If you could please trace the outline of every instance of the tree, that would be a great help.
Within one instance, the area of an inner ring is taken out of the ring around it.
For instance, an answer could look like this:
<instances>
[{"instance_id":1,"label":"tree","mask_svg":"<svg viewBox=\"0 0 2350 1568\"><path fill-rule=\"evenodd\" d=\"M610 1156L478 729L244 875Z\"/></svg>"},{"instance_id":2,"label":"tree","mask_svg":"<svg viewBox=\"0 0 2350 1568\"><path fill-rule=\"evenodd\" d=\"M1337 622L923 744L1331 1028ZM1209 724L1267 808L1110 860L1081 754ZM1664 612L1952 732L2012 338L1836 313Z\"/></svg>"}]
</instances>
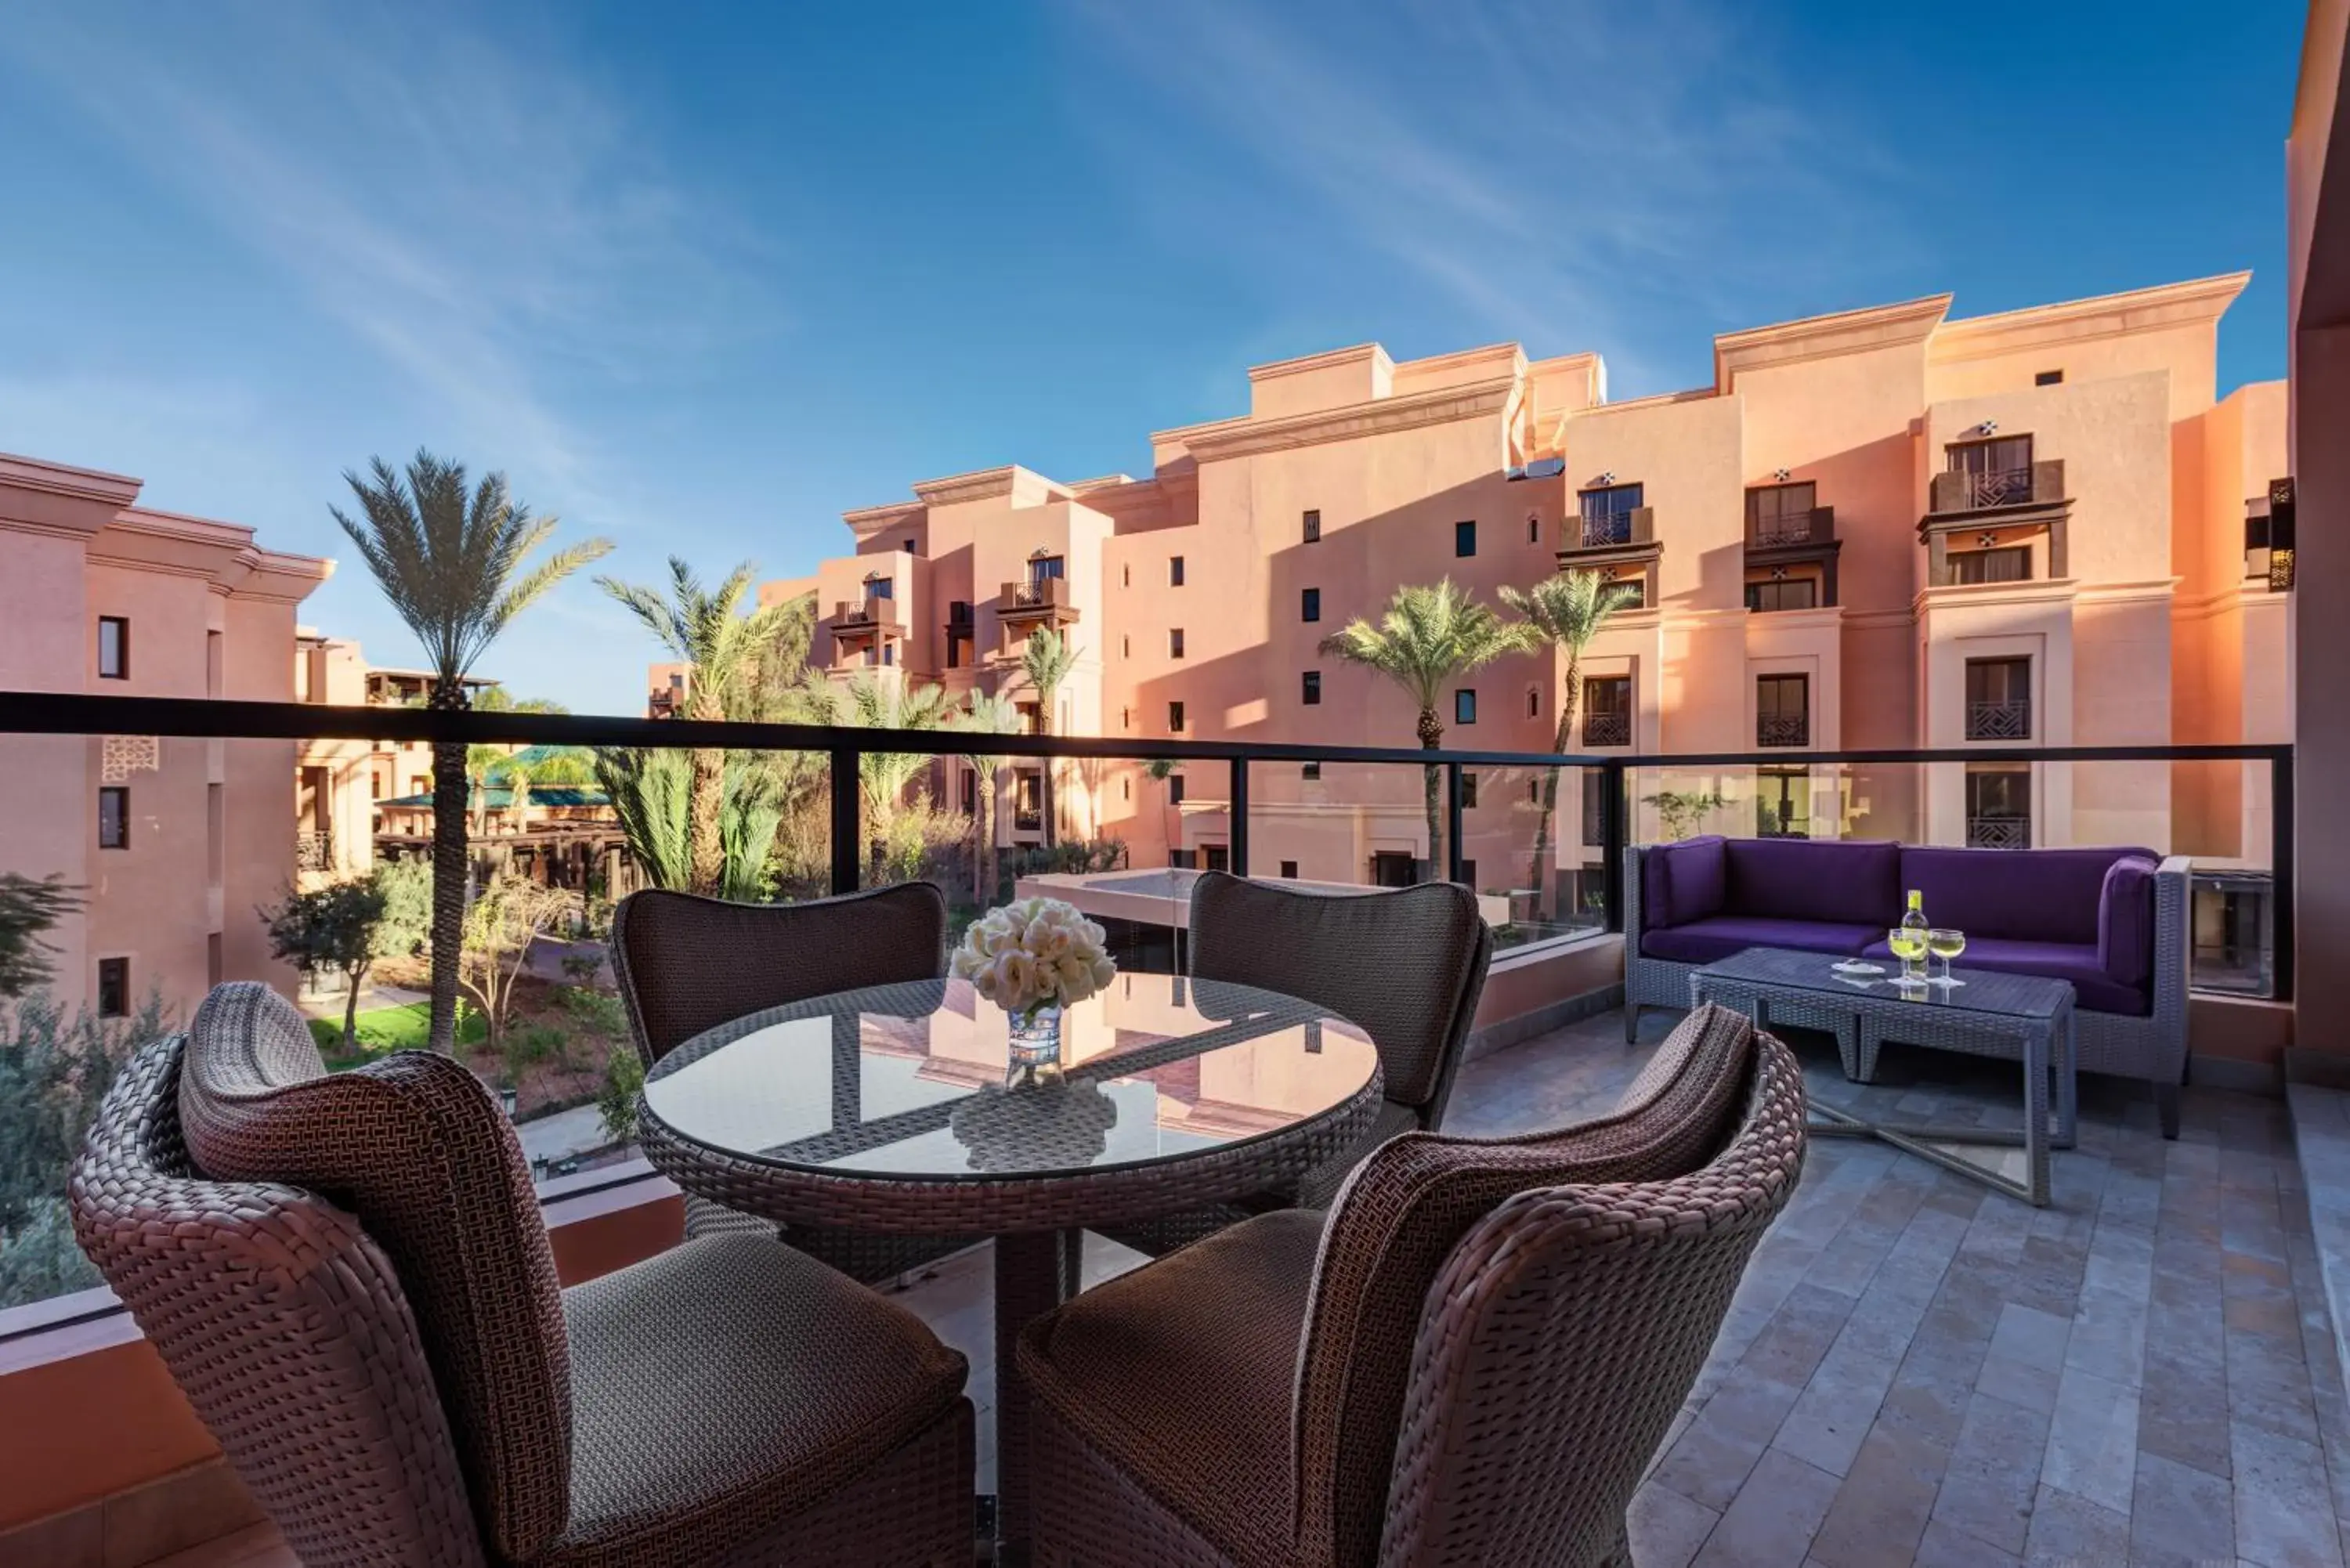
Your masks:
<instances>
[{"instance_id":1,"label":"tree","mask_svg":"<svg viewBox=\"0 0 2350 1568\"><path fill-rule=\"evenodd\" d=\"M690 811L692 783L690 760L674 750L609 748L595 752L596 776L608 796L630 854L639 870L654 886L674 889L686 888L693 875ZM739 902L759 901L765 897L767 865L783 809L774 777L756 754L729 753L723 769L718 817L722 864L714 896Z\"/></svg>"},{"instance_id":2,"label":"tree","mask_svg":"<svg viewBox=\"0 0 2350 1568\"><path fill-rule=\"evenodd\" d=\"M1498 593L1503 604L1522 616L1531 643L1565 650L1565 691L1559 701L1553 754L1563 755L1568 751L1580 691L1582 655L1615 612L1638 597L1627 587L1609 584L1596 571L1576 568L1544 579L1527 591L1505 585ZM1534 856L1531 886L1536 889L1537 909L1550 908L1556 880L1549 872L1550 839L1557 799L1560 769L1546 769Z\"/></svg>"},{"instance_id":3,"label":"tree","mask_svg":"<svg viewBox=\"0 0 2350 1568\"><path fill-rule=\"evenodd\" d=\"M65 884L60 874L36 879L12 872L0 873L0 998L17 997L48 979L51 966L47 955L56 950L43 935L57 920L81 908L79 890Z\"/></svg>"},{"instance_id":4,"label":"tree","mask_svg":"<svg viewBox=\"0 0 2350 1568\"><path fill-rule=\"evenodd\" d=\"M430 865L419 858L404 857L379 861L372 870L372 881L384 898L384 909L379 922L378 957L406 957L414 953L428 938L432 914L432 878Z\"/></svg>"},{"instance_id":5,"label":"tree","mask_svg":"<svg viewBox=\"0 0 2350 1568\"><path fill-rule=\"evenodd\" d=\"M1054 715L1057 689L1073 669L1078 656L1075 646L1050 628L1040 628L1027 638L1023 660L1024 670L1036 693L1039 734L1054 734ZM1056 805L1055 797L1055 760L1048 756L1041 760L1040 772L1042 818L1045 846L1056 843Z\"/></svg>"},{"instance_id":6,"label":"tree","mask_svg":"<svg viewBox=\"0 0 2350 1568\"><path fill-rule=\"evenodd\" d=\"M841 686L811 670L803 681L798 704L805 722L875 730L936 730L947 722L955 711L945 691L937 685L880 681L860 672ZM931 753L868 749L858 752L858 768L868 854L877 865L882 859L908 785L932 759Z\"/></svg>"},{"instance_id":7,"label":"tree","mask_svg":"<svg viewBox=\"0 0 2350 1568\"><path fill-rule=\"evenodd\" d=\"M507 787L511 791L510 805L514 827L526 826L528 776L515 784L515 758L521 753L506 746L476 743L467 748L467 774L472 806L472 831L477 837L487 834L490 791L494 787ZM478 711L564 714L569 711L559 702L542 698L515 699L503 685L493 684L472 693L471 707Z\"/></svg>"},{"instance_id":8,"label":"tree","mask_svg":"<svg viewBox=\"0 0 2350 1568\"><path fill-rule=\"evenodd\" d=\"M291 889L280 905L260 910L275 958L293 962L307 978L330 971L343 975L347 988L342 1048L347 1054L355 1049L357 1002L365 974L379 953L379 930L386 905L385 895L371 878L349 878L309 890Z\"/></svg>"},{"instance_id":9,"label":"tree","mask_svg":"<svg viewBox=\"0 0 2350 1568\"><path fill-rule=\"evenodd\" d=\"M1424 750L1440 750L1444 731L1438 711L1444 689L1460 678L1505 655L1528 650L1531 638L1525 626L1503 621L1489 607L1479 604L1447 577L1437 584L1399 587L1377 625L1357 617L1320 644L1322 651L1381 674L1403 689L1418 708L1417 734ZM1437 767L1431 763L1423 769L1430 877L1436 877L1443 865Z\"/></svg>"},{"instance_id":10,"label":"tree","mask_svg":"<svg viewBox=\"0 0 2350 1568\"><path fill-rule=\"evenodd\" d=\"M1643 803L1658 807L1660 815L1663 837L1668 843L1690 837L1706 815L1726 805L1726 799L1718 788L1699 791L1662 791L1643 797Z\"/></svg>"},{"instance_id":11,"label":"tree","mask_svg":"<svg viewBox=\"0 0 2350 1568\"><path fill-rule=\"evenodd\" d=\"M736 607L754 582L756 567L748 560L740 564L712 590L707 590L683 558L671 556L668 591L599 576L598 585L636 617L669 651L690 667L684 717L706 722L726 719L730 697L739 700L756 669L762 645L777 636L796 612L780 603L741 616ZM724 753L717 748L697 748L691 754L690 891L714 896L723 874L720 821L723 791Z\"/></svg>"},{"instance_id":12,"label":"tree","mask_svg":"<svg viewBox=\"0 0 2350 1568\"><path fill-rule=\"evenodd\" d=\"M987 907L999 889L995 820L995 780L1003 758L998 754L973 754L969 760L975 774L973 848L974 903L983 909ZM1009 698L973 690L967 696L965 708L952 716L951 722L957 728L979 733L1012 733L1019 728L1018 708Z\"/></svg>"},{"instance_id":13,"label":"tree","mask_svg":"<svg viewBox=\"0 0 2350 1568\"><path fill-rule=\"evenodd\" d=\"M525 965L530 950L570 909L574 900L569 894L506 872L485 883L465 911L461 984L484 1017L489 1048L502 1052L515 981Z\"/></svg>"},{"instance_id":14,"label":"tree","mask_svg":"<svg viewBox=\"0 0 2350 1568\"><path fill-rule=\"evenodd\" d=\"M345 472L361 511L359 519L330 507L391 606L421 644L434 678L427 706L441 711L461 711L470 704L463 677L515 618L570 573L609 552L610 541L596 538L553 553L534 566L525 564L557 525L556 517L536 515L511 497L504 474L493 472L469 491L465 468L420 449L401 473L375 457L368 478ZM470 798L463 742L434 742L431 1048L452 1051L468 877L466 808Z\"/></svg>"}]
</instances>

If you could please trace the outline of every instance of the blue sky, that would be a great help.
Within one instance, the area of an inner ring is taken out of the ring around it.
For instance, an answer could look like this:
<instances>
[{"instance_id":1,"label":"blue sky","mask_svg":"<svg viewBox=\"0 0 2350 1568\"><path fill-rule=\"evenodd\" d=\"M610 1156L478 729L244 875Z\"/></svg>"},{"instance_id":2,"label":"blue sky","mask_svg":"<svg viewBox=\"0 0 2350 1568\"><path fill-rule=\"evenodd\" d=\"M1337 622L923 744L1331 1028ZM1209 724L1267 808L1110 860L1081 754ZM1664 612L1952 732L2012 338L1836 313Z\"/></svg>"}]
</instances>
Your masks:
<instances>
[{"instance_id":1,"label":"blue sky","mask_svg":"<svg viewBox=\"0 0 2350 1568\"><path fill-rule=\"evenodd\" d=\"M900 497L911 481L1015 460L1064 479L1149 469L1148 431L1242 411L1247 364L1375 338L1400 358L1515 337L1534 355L1599 349L1618 398L1702 382L1714 332L1952 289L1961 316L2246 267L2256 276L2222 329L2221 386L2283 373L2282 152L2300 37L2294 5L2054 4L2003 14L1879 4L1119 4L759 8L630 3L514 6L34 4L0 32L0 448L143 476L147 504L256 524L265 543L344 561L303 614L392 664L416 656L329 518L346 469L422 445L509 474L523 498L618 545L605 570L650 581L677 550L714 576L743 557L788 576L845 544L839 512ZM580 711L631 711L651 646L584 581L519 623L481 668Z\"/></svg>"}]
</instances>

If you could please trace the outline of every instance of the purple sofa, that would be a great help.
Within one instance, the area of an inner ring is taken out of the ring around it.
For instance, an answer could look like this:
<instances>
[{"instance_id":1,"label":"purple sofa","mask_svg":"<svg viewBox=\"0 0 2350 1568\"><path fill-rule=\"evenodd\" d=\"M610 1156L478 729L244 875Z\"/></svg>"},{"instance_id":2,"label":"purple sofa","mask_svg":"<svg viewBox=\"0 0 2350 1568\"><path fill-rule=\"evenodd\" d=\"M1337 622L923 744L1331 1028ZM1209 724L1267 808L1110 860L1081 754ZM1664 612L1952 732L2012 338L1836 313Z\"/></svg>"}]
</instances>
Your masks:
<instances>
[{"instance_id":1,"label":"purple sofa","mask_svg":"<svg viewBox=\"0 0 2350 1568\"><path fill-rule=\"evenodd\" d=\"M1906 889L1919 889L1930 920L1966 931L1970 945L1960 965L2066 980L2074 985L2079 1014L2082 1068L2147 1078L2156 1085L2166 1133L2175 1135L2176 1091L2185 1066L2187 862L2138 848L1966 849L1908 846L1892 842L1704 836L1627 852L1627 1032L1631 1039L1642 1008L1687 1006L1689 972L1752 946L1889 960L1885 933L1902 917ZM1846 1063L1848 1072L1866 1081L1874 1060Z\"/></svg>"}]
</instances>

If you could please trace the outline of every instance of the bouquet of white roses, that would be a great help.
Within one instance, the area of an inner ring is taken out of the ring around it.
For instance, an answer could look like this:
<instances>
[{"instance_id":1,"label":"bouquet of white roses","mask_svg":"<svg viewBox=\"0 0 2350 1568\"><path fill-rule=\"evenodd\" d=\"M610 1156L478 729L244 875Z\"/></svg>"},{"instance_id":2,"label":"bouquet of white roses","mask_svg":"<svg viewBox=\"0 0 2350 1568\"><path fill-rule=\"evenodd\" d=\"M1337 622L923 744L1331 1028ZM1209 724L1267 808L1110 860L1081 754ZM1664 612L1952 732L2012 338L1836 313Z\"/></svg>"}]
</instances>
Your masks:
<instances>
[{"instance_id":1,"label":"bouquet of white roses","mask_svg":"<svg viewBox=\"0 0 2350 1568\"><path fill-rule=\"evenodd\" d=\"M1105 930L1066 901L1031 897L993 910L972 925L951 958L951 973L970 982L983 997L1018 1016L1030 1017L1044 1007L1071 1004L1089 998L1107 986L1116 969L1104 949Z\"/></svg>"}]
</instances>

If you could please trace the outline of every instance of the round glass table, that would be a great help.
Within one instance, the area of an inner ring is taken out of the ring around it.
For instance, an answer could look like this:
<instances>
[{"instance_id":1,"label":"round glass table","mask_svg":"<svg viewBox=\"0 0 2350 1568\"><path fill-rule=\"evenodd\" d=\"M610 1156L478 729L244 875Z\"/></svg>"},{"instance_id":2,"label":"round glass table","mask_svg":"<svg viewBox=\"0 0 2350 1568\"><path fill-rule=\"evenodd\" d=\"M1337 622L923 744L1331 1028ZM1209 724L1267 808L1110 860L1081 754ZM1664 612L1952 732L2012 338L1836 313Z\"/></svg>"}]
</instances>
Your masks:
<instances>
[{"instance_id":1,"label":"round glass table","mask_svg":"<svg viewBox=\"0 0 2350 1568\"><path fill-rule=\"evenodd\" d=\"M997 1518L1006 1562L1019 1559L1025 1536L1027 1393L1014 1355L1019 1329L1078 1289L1076 1241L1083 1229L1141 1222L1283 1188L1348 1148L1370 1127L1383 1089L1377 1052L1360 1029L1307 1002L1254 988L1163 975L1118 974L1102 994L1064 1011L1058 1063L1014 1066L1009 1016L958 980L926 981L837 993L748 1014L689 1040L649 1070L639 1111L639 1138L650 1160L690 1193L789 1226L914 1237L994 1237Z\"/></svg>"}]
</instances>

